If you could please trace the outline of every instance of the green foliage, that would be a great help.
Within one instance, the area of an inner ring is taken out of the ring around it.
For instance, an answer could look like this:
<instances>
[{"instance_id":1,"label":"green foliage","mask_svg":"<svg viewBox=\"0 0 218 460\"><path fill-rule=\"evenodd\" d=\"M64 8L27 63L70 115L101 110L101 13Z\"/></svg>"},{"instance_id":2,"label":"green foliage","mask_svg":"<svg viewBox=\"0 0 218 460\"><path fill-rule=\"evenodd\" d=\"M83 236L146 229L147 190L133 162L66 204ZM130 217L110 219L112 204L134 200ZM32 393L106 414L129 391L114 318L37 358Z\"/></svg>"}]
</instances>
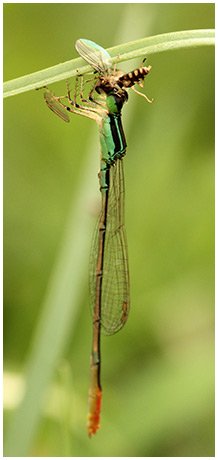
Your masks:
<instances>
[{"instance_id":1,"label":"green foliage","mask_svg":"<svg viewBox=\"0 0 218 460\"><path fill-rule=\"evenodd\" d=\"M152 70L146 79L144 92L156 101L151 106L131 91L122 116L128 147L125 159L126 199L126 216L131 282L131 313L124 330L115 336L103 338L102 361L103 402L100 432L90 440L87 435L86 425L92 332L92 323L88 308L88 255L97 212L98 188L99 148L96 125L88 120L72 115L70 124L65 124L46 109L41 91L35 91L5 100L4 123L4 302L5 456L168 456L214 456L214 150L214 51L212 47L199 47L154 54L163 50L164 40L174 30L184 30L186 40L192 38L213 40L213 31L203 30L214 28L214 4L187 4L4 4L4 81L23 75L30 79L40 67L52 71L54 63L63 61L72 75L80 58L71 61L76 38L89 38L109 50L113 57L125 51L140 56L148 55ZM128 72L142 63L139 58L134 65L131 61L121 66ZM65 87L63 82L51 88L57 94L64 94ZM39 85L39 81L28 81L24 91L30 84ZM131 39L139 45L130 50ZM50 78L67 78L57 73ZM131 58L123 54L121 61ZM171 44L182 47L180 41ZM123 42L119 47L108 47ZM23 384L26 389L22 400Z\"/></svg>"}]
</instances>

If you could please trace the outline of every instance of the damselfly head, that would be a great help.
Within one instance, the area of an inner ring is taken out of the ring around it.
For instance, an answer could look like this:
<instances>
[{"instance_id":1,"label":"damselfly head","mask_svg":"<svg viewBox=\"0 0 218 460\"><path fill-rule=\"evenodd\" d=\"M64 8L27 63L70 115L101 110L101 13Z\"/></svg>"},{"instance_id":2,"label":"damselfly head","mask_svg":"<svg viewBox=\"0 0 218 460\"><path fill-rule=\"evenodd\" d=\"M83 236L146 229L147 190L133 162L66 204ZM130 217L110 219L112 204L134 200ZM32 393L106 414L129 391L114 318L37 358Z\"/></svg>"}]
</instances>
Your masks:
<instances>
[{"instance_id":1,"label":"damselfly head","mask_svg":"<svg viewBox=\"0 0 218 460\"><path fill-rule=\"evenodd\" d=\"M111 93L112 92L117 92L123 89L122 85L119 85L118 82L118 75L116 74L112 75L99 76L96 81L95 86L95 91L99 94L105 94L107 95ZM122 75L122 72L121 74L119 70L119 75Z\"/></svg>"}]
</instances>

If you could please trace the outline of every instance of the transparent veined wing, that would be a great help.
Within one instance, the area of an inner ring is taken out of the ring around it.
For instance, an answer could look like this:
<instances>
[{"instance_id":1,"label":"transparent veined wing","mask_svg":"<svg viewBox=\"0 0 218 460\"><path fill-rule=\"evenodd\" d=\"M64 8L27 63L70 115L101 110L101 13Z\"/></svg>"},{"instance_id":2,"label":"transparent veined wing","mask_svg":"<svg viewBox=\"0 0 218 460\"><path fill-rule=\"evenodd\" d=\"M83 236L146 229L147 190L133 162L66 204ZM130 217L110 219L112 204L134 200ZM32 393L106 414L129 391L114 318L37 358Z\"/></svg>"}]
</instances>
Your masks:
<instances>
[{"instance_id":1,"label":"transparent veined wing","mask_svg":"<svg viewBox=\"0 0 218 460\"><path fill-rule=\"evenodd\" d=\"M105 235L105 243L101 293L101 321L102 331L104 335L112 335L119 331L125 324L128 317L130 304L128 259L126 237L124 222L124 186L123 159L118 159L114 165L110 167L109 193L107 207L107 215L106 219L107 223ZM92 314L94 314L96 293L96 270L98 262L99 246L99 227L100 215L94 234L91 248L90 259L89 279L90 283L90 306Z\"/></svg>"},{"instance_id":2,"label":"transparent veined wing","mask_svg":"<svg viewBox=\"0 0 218 460\"><path fill-rule=\"evenodd\" d=\"M105 49L98 45L96 43L86 39L80 39L76 41L75 46L76 50L81 57L96 70L100 73L104 73L110 68L111 64L110 59L111 61L111 57L109 54Z\"/></svg>"},{"instance_id":3,"label":"transparent veined wing","mask_svg":"<svg viewBox=\"0 0 218 460\"><path fill-rule=\"evenodd\" d=\"M60 106L62 105L48 93L44 93L44 98L46 103L50 110L51 110L64 121L67 122L71 121L70 120L68 114L64 108L64 107Z\"/></svg>"}]
</instances>

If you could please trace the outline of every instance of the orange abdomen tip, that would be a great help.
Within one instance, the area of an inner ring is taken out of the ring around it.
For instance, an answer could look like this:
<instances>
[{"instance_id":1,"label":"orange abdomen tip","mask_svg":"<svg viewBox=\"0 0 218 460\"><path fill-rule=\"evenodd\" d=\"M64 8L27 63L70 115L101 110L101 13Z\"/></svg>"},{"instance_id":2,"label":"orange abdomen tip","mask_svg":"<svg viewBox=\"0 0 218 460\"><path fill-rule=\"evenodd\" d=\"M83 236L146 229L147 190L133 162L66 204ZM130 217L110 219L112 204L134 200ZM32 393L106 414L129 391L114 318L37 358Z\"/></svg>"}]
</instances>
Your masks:
<instances>
[{"instance_id":1,"label":"orange abdomen tip","mask_svg":"<svg viewBox=\"0 0 218 460\"><path fill-rule=\"evenodd\" d=\"M91 394L89 394L89 408L88 421L87 425L89 437L96 433L99 428L100 428L100 423L99 425L100 419L101 405L102 393L101 389L98 387L95 395Z\"/></svg>"}]
</instances>

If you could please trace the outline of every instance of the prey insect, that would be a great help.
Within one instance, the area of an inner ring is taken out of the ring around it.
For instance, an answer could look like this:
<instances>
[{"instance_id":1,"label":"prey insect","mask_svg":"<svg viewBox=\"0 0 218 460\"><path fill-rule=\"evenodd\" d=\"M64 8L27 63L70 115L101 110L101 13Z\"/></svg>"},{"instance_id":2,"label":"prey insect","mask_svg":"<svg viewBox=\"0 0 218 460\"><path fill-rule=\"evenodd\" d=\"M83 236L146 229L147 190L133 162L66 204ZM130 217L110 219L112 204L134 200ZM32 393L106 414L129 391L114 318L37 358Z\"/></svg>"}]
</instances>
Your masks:
<instances>
[{"instance_id":1,"label":"prey insect","mask_svg":"<svg viewBox=\"0 0 218 460\"><path fill-rule=\"evenodd\" d=\"M80 99L85 105L77 102L77 94L79 78L77 74L73 101L71 97L68 81L67 85L67 96L57 97L47 88L44 97L49 108L65 122L70 122L69 113L77 114L94 120L98 123L101 149L99 180L101 196L101 211L96 227L91 248L89 274L90 296L90 304L93 320L93 336L91 360L91 379L89 393L88 433L91 437L100 427L100 418L102 391L100 374L101 368L101 349L100 345L101 331L107 335L112 335L122 329L128 319L130 300L128 259L124 215L124 197L125 193L124 184L123 159L126 153L126 142L121 119L121 114L123 106L128 100L127 88L133 88L135 83L143 84L145 76L149 73L151 67L143 67L127 74L116 70L116 66L112 71L110 65L110 55L103 48L88 40L81 39L76 42L76 48L79 53L93 68L98 74L88 97L88 102L83 96L83 76L81 76ZM103 96L104 100L93 99L94 91ZM68 105L64 104L64 99L68 99Z\"/></svg>"},{"instance_id":2,"label":"prey insect","mask_svg":"<svg viewBox=\"0 0 218 460\"><path fill-rule=\"evenodd\" d=\"M77 51L86 62L92 66L95 71L99 74L89 95L89 99L92 100L92 96L95 90L99 94L109 94L113 88L116 92L131 88L135 92L145 98L151 104L153 100L148 99L146 95L137 91L134 87L135 84L139 84L139 86L143 87L145 78L151 70L151 66L147 67L143 66L128 73L125 73L116 69L116 63L112 71L111 68L111 57L108 52L98 45L91 41L86 39L80 39L76 41L75 47ZM143 61L144 64L145 59Z\"/></svg>"}]
</instances>

